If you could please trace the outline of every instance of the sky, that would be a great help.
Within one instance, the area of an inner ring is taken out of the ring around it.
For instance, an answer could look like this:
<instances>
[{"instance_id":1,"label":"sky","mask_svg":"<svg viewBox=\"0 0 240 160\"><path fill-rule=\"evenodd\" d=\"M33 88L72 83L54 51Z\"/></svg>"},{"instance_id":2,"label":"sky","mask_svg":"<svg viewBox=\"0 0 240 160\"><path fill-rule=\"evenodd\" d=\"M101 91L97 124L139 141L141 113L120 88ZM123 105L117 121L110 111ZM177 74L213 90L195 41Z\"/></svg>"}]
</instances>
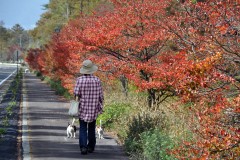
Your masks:
<instances>
[{"instance_id":1,"label":"sky","mask_svg":"<svg viewBox=\"0 0 240 160\"><path fill-rule=\"evenodd\" d=\"M4 27L9 28L10 28L16 24L20 24L25 30L33 29L36 25L37 21L40 19L40 15L45 12L44 7L41 5L48 4L49 0L0 0L0 21L3 21L4 23Z\"/></svg>"}]
</instances>

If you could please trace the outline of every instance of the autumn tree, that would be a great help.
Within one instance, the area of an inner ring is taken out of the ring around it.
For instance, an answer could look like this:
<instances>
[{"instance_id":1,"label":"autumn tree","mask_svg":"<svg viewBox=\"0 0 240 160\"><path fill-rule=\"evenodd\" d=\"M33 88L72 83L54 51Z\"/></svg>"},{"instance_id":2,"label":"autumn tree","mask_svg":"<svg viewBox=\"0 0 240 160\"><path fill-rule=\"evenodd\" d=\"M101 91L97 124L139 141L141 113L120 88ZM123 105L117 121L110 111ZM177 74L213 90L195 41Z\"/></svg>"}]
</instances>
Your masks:
<instances>
[{"instance_id":1,"label":"autumn tree","mask_svg":"<svg viewBox=\"0 0 240 160\"><path fill-rule=\"evenodd\" d=\"M31 49L27 51L29 52L28 53L25 59L25 60L28 64L31 69L36 70L40 70L39 64L38 62L38 58L41 52L41 50L39 49Z\"/></svg>"},{"instance_id":2,"label":"autumn tree","mask_svg":"<svg viewBox=\"0 0 240 160\"><path fill-rule=\"evenodd\" d=\"M100 17L95 17L88 22L80 32L75 32L76 43L88 52L93 52L104 60L95 59L106 69L111 69L115 75L124 75L142 90L147 90L149 95L149 107L158 101L160 102L170 95L177 95L182 98L183 102L194 102L194 118L198 117L199 121L192 124L199 123L200 128L190 127L198 135L202 135L190 145L190 149L184 151L182 156L197 157L222 157L226 154L236 157L238 152L236 150L239 144L238 127L231 125L226 126L222 121L226 115L225 111L229 109L229 102L225 93L230 86L235 86L235 90L239 88L235 78L229 74L225 67L229 62L238 68L239 66L233 61L228 61L234 57L238 58L239 49L238 45L239 40L238 31L227 33L229 26L226 27L221 21L225 22L227 17L231 17L233 26L239 24L237 15L239 15L238 4L234 2L212 1L205 3L200 2L194 3L187 1L182 4L170 1L144 1L141 3L133 1L114 1L116 4L116 9L112 12ZM238 113L235 104L231 109ZM206 129L210 124L213 128ZM156 97L156 92L161 95ZM159 97L163 98L159 101Z\"/></svg>"},{"instance_id":3,"label":"autumn tree","mask_svg":"<svg viewBox=\"0 0 240 160\"><path fill-rule=\"evenodd\" d=\"M184 142L182 146L171 152L180 159L198 159L235 158L239 153L239 123L236 119L239 115L239 82L238 78L239 74L239 2L215 0L205 1L192 1L152 0L137 2L133 0L112 0L115 9L105 10L99 14L85 16L83 15L72 21L62 28L60 32L53 36L51 43L45 49L44 54L49 56L51 65L45 65L46 59L42 58L41 62L43 68L48 71L48 75L53 75L60 79L65 86L69 89L73 86L72 81L79 71L80 63L84 58L89 58L100 65L101 71L110 77L117 77L124 76L141 91L148 92L148 100L149 108L160 103L170 96L175 96L179 97L178 108L183 104L191 104L189 109L192 114L192 118L189 124L189 129L194 135L194 140Z\"/></svg>"},{"instance_id":4,"label":"autumn tree","mask_svg":"<svg viewBox=\"0 0 240 160\"><path fill-rule=\"evenodd\" d=\"M174 45L180 49L188 50L188 57L196 62L193 66L193 72L190 72L191 77L195 74L194 79L190 78L188 88L190 89L188 93L191 98L188 100L195 101L194 106L192 106L194 117L198 119L194 126L191 127L198 137L194 143L185 143L184 147L178 150L182 154L178 158L183 158L222 159L233 159L239 156L239 132L238 121L234 120L234 117L239 116L239 91L239 53L240 49L238 44L240 40L239 33L239 6L239 2L235 1L223 1L212 0L192 3L192 1L186 1L182 3L176 3L169 8L171 21L165 20L165 28L176 36ZM228 99L233 98L234 104Z\"/></svg>"}]
</instances>

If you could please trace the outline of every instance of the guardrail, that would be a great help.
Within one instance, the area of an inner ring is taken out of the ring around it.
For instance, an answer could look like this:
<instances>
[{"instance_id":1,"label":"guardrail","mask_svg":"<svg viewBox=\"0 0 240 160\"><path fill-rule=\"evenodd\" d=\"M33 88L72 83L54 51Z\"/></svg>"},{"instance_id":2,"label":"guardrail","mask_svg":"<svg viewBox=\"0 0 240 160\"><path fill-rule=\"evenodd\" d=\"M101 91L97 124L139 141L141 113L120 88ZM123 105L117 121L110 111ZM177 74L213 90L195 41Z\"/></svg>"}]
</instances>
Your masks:
<instances>
[{"instance_id":1,"label":"guardrail","mask_svg":"<svg viewBox=\"0 0 240 160\"><path fill-rule=\"evenodd\" d=\"M11 77L13 77L15 74L16 76L16 70L13 72L6 78L0 82L0 104L2 100L4 95L5 90L9 89L7 88L9 87L7 87L9 83L10 85L11 79L10 81Z\"/></svg>"},{"instance_id":2,"label":"guardrail","mask_svg":"<svg viewBox=\"0 0 240 160\"><path fill-rule=\"evenodd\" d=\"M4 63L0 62L0 65L16 65L20 66L22 64L16 63Z\"/></svg>"},{"instance_id":3,"label":"guardrail","mask_svg":"<svg viewBox=\"0 0 240 160\"><path fill-rule=\"evenodd\" d=\"M16 70L9 75L9 76L0 82L0 86L7 80L14 74L16 73Z\"/></svg>"}]
</instances>

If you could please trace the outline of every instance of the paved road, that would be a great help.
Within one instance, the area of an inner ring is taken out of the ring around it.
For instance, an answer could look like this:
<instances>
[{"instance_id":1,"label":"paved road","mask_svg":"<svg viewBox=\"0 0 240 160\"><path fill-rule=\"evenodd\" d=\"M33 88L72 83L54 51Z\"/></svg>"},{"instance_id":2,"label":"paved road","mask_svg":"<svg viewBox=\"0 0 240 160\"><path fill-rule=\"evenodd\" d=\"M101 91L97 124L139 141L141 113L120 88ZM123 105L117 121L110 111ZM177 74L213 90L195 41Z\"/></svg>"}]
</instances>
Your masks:
<instances>
[{"instance_id":1,"label":"paved road","mask_svg":"<svg viewBox=\"0 0 240 160\"><path fill-rule=\"evenodd\" d=\"M60 97L55 95L54 91L51 90L48 85L41 81L30 73L26 73L24 77L23 92L23 112L24 113L22 124L23 128L23 160L72 160L76 159L89 160L127 160L128 158L124 153L121 147L117 144L115 140L107 135L104 135L105 139L97 139L97 144L94 153L86 155L81 155L78 144L79 139L77 138L76 139L66 138L66 130L67 124L71 119L67 116L68 103ZM76 135L78 137L79 129ZM77 125L77 130L79 127Z\"/></svg>"}]
</instances>

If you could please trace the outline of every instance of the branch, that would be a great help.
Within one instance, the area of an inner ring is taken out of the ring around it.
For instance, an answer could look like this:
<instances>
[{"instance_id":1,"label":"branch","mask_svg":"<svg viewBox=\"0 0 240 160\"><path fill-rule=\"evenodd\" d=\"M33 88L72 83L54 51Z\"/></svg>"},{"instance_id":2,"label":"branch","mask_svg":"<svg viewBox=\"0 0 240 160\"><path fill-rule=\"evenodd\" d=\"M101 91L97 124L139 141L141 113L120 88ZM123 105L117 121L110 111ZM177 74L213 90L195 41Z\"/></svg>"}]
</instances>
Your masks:
<instances>
[{"instance_id":1,"label":"branch","mask_svg":"<svg viewBox=\"0 0 240 160\"><path fill-rule=\"evenodd\" d=\"M115 57L120 60L127 59L127 58L128 57L124 56L118 52L113 50L109 48L101 47L97 47L104 52L104 53Z\"/></svg>"},{"instance_id":2,"label":"branch","mask_svg":"<svg viewBox=\"0 0 240 160\"><path fill-rule=\"evenodd\" d=\"M211 34L217 44L222 48L223 48L223 50L227 52L235 55L239 57L240 57L240 54L239 56L238 52L236 52L232 51L228 46L228 48L224 47L229 45L225 45L219 42L216 37L215 37Z\"/></svg>"},{"instance_id":3,"label":"branch","mask_svg":"<svg viewBox=\"0 0 240 160\"><path fill-rule=\"evenodd\" d=\"M210 154L216 154L214 153L224 152L232 149L236 147L239 147L240 145L240 141L237 141L237 142L226 149L217 149L210 152Z\"/></svg>"}]
</instances>

